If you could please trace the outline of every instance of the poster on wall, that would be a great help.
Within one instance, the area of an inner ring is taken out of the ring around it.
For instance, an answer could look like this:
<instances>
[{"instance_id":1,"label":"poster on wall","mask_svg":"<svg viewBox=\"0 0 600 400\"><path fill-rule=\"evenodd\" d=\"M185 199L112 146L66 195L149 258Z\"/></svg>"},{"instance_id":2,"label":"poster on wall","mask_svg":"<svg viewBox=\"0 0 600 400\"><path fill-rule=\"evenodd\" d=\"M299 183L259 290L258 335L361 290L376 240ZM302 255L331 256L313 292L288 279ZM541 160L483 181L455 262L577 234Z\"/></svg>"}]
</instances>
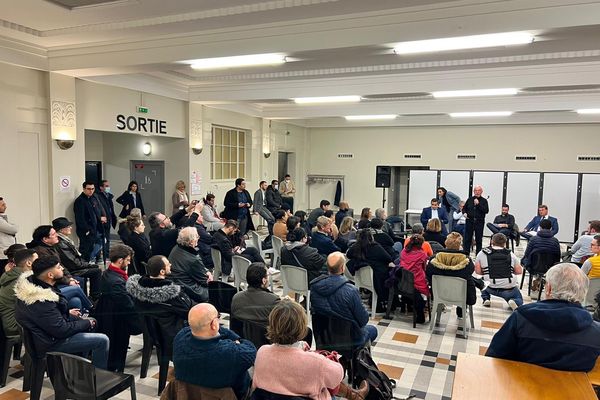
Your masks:
<instances>
[{"instance_id":1,"label":"poster on wall","mask_svg":"<svg viewBox=\"0 0 600 400\"><path fill-rule=\"evenodd\" d=\"M69 176L61 176L59 180L60 193L61 192L70 192L71 190L71 177Z\"/></svg>"},{"instance_id":2,"label":"poster on wall","mask_svg":"<svg viewBox=\"0 0 600 400\"><path fill-rule=\"evenodd\" d=\"M199 172L197 171L192 171L190 178L191 195L193 196L197 196L202 194L201 191L201 176Z\"/></svg>"}]
</instances>

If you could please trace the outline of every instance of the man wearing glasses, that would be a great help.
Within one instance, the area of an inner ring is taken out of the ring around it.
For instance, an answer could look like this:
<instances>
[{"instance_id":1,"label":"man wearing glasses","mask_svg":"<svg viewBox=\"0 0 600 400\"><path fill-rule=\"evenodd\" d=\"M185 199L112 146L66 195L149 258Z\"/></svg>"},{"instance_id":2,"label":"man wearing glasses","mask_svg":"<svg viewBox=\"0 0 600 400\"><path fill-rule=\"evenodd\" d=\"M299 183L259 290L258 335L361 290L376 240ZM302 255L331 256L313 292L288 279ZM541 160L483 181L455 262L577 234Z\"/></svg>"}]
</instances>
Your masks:
<instances>
[{"instance_id":1,"label":"man wearing glasses","mask_svg":"<svg viewBox=\"0 0 600 400\"><path fill-rule=\"evenodd\" d=\"M220 315L212 304L203 303L195 306L189 311L188 318L189 326L182 329L175 338L173 345L173 357L176 379L188 383L200 386L214 388L223 388L232 387L238 399L242 399L246 393L251 383L248 369L253 366L256 356L256 347L249 341L241 338L234 332L220 325Z\"/></svg>"},{"instance_id":2,"label":"man wearing glasses","mask_svg":"<svg viewBox=\"0 0 600 400\"><path fill-rule=\"evenodd\" d=\"M161 255L167 258L171 251L176 244L179 231L176 226L183 219L182 227L193 226L195 223L202 211L203 205L201 202L192 202L192 204L185 209L179 210L170 217L158 212L154 212L149 216L148 220L151 230L149 234L153 255ZM192 212L187 220L183 220L187 213Z\"/></svg>"},{"instance_id":3,"label":"man wearing glasses","mask_svg":"<svg viewBox=\"0 0 600 400\"><path fill-rule=\"evenodd\" d=\"M600 234L596 234L593 239L590 246L593 256L589 258L583 263L582 270L588 277L589 279L593 279L600 278Z\"/></svg>"},{"instance_id":4,"label":"man wearing glasses","mask_svg":"<svg viewBox=\"0 0 600 400\"><path fill-rule=\"evenodd\" d=\"M108 222L104 209L100 204L96 196L94 196L95 187L93 182L85 181L82 185L83 189L82 193L77 198L74 203L74 210L76 226L76 232L80 242L79 246L79 250L84 260L88 262L95 262L98 255L103 248L104 240L104 229L103 224Z\"/></svg>"}]
</instances>

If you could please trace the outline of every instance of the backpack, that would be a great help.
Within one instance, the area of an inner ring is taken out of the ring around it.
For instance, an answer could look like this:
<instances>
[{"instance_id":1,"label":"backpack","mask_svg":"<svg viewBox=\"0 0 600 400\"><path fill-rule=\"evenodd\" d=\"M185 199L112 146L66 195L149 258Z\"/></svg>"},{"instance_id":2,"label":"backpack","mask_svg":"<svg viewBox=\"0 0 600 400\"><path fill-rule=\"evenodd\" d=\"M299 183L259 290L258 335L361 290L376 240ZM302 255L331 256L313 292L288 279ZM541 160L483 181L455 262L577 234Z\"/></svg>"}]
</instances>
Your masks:
<instances>
[{"instance_id":1,"label":"backpack","mask_svg":"<svg viewBox=\"0 0 600 400\"><path fill-rule=\"evenodd\" d=\"M388 378L386 374L379 370L372 358L369 349L362 347L356 354L354 372L356 382L367 381L369 386L369 392L365 400L390 400L395 397L393 395L393 390L396 386L395 380Z\"/></svg>"}]
</instances>

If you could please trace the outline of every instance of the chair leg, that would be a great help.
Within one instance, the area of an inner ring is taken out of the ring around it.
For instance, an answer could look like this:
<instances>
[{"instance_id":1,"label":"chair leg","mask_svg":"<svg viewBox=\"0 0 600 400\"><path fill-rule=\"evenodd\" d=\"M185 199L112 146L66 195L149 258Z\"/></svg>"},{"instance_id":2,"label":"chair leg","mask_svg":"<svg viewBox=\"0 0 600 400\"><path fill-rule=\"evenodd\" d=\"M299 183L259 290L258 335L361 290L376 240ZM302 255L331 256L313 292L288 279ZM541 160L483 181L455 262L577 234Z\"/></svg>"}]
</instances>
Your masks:
<instances>
[{"instance_id":1,"label":"chair leg","mask_svg":"<svg viewBox=\"0 0 600 400\"><path fill-rule=\"evenodd\" d=\"M527 274L527 272L524 268L523 271L520 287L521 291L523 288L524 283L525 279L525 275Z\"/></svg>"},{"instance_id":2,"label":"chair leg","mask_svg":"<svg viewBox=\"0 0 600 400\"><path fill-rule=\"evenodd\" d=\"M23 392L27 392L30 391L31 387L31 383L32 375L31 377L32 369L32 361L28 353L26 351L25 353L22 360L22 361L24 368L24 373L22 389Z\"/></svg>"},{"instance_id":3,"label":"chair leg","mask_svg":"<svg viewBox=\"0 0 600 400\"><path fill-rule=\"evenodd\" d=\"M378 297L374 289L373 288L372 294L372 298L371 296L372 301L372 305L371 316L374 317L376 313L377 305L378 301Z\"/></svg>"},{"instance_id":4,"label":"chair leg","mask_svg":"<svg viewBox=\"0 0 600 400\"><path fill-rule=\"evenodd\" d=\"M41 396L42 389L45 371L45 360L40 360L32 363L32 378L30 396L30 400L39 400Z\"/></svg>"},{"instance_id":5,"label":"chair leg","mask_svg":"<svg viewBox=\"0 0 600 400\"><path fill-rule=\"evenodd\" d=\"M16 343L13 348L13 359L16 360L20 361L21 359L22 345L22 341L20 341Z\"/></svg>"},{"instance_id":6,"label":"chair leg","mask_svg":"<svg viewBox=\"0 0 600 400\"><path fill-rule=\"evenodd\" d=\"M166 385L167 378L169 367L169 361L171 361L167 358L165 359L161 359L159 363L159 378L158 395L160 396Z\"/></svg>"},{"instance_id":7,"label":"chair leg","mask_svg":"<svg viewBox=\"0 0 600 400\"><path fill-rule=\"evenodd\" d=\"M142 350L142 357L140 374L140 378L146 378L152 353L153 345L151 344L152 343L146 344L147 340L144 340L144 346Z\"/></svg>"},{"instance_id":8,"label":"chair leg","mask_svg":"<svg viewBox=\"0 0 600 400\"><path fill-rule=\"evenodd\" d=\"M475 328L473 312L473 308L472 305L469 305L468 308L469 308L469 312L471 327L473 329Z\"/></svg>"},{"instance_id":9,"label":"chair leg","mask_svg":"<svg viewBox=\"0 0 600 400\"><path fill-rule=\"evenodd\" d=\"M540 286L538 292L538 296L537 301L539 302L541 299L541 293L542 293L544 288L545 278L546 277L542 276L540 278Z\"/></svg>"},{"instance_id":10,"label":"chair leg","mask_svg":"<svg viewBox=\"0 0 600 400\"><path fill-rule=\"evenodd\" d=\"M133 377L131 380L130 392L131 390L131 400L136 400L136 395L135 380Z\"/></svg>"},{"instance_id":11,"label":"chair leg","mask_svg":"<svg viewBox=\"0 0 600 400\"><path fill-rule=\"evenodd\" d=\"M531 288L533 280L533 276L535 276L531 273L529 273L529 281L528 292L528 296L532 295L531 294Z\"/></svg>"},{"instance_id":12,"label":"chair leg","mask_svg":"<svg viewBox=\"0 0 600 400\"><path fill-rule=\"evenodd\" d=\"M6 340L4 344L4 353L2 358L2 362L0 374L0 387L5 387L6 383L8 372L10 361L12 354L12 348L15 343L9 340Z\"/></svg>"},{"instance_id":13,"label":"chair leg","mask_svg":"<svg viewBox=\"0 0 600 400\"><path fill-rule=\"evenodd\" d=\"M391 315L390 315L393 302L394 302L396 296L397 296L395 288L392 288L389 292L388 301L384 318L387 319L391 319Z\"/></svg>"}]
</instances>

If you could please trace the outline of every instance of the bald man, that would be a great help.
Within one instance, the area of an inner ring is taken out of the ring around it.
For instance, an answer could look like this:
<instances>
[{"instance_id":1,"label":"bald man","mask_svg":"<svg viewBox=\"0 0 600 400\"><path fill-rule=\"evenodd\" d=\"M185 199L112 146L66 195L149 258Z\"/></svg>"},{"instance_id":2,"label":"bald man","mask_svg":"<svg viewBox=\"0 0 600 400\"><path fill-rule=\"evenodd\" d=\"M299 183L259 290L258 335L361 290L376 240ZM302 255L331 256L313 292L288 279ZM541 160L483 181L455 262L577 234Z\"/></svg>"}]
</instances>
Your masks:
<instances>
[{"instance_id":1,"label":"bald man","mask_svg":"<svg viewBox=\"0 0 600 400\"><path fill-rule=\"evenodd\" d=\"M239 399L243 399L251 383L248 369L254 365L256 354L256 347L249 341L241 338L232 331L220 325L220 315L212 304L202 303L191 308L188 314L189 327L184 327L175 337L173 345L173 357L176 379L192 384L208 388L224 388L231 387Z\"/></svg>"},{"instance_id":2,"label":"bald man","mask_svg":"<svg viewBox=\"0 0 600 400\"><path fill-rule=\"evenodd\" d=\"M465 227L465 234L463 240L463 248L466 252L470 252L471 248L473 233L475 234L476 246L476 255L482 250L483 229L484 230L486 214L489 212L488 200L482 196L483 192L483 188L479 185L475 185L473 189L473 196L468 198L463 207L463 213L466 218Z\"/></svg>"},{"instance_id":3,"label":"bald man","mask_svg":"<svg viewBox=\"0 0 600 400\"><path fill-rule=\"evenodd\" d=\"M369 314L362 303L358 289L344 276L344 271L346 267L346 260L344 255L340 251L329 254L326 262L329 274L320 276L312 281L311 286L311 312L326 316L333 316L354 322L353 323L354 327L352 334L355 347L356 346L364 345L368 340L374 341L377 336L377 328L371 325L367 325L369 318Z\"/></svg>"}]
</instances>

